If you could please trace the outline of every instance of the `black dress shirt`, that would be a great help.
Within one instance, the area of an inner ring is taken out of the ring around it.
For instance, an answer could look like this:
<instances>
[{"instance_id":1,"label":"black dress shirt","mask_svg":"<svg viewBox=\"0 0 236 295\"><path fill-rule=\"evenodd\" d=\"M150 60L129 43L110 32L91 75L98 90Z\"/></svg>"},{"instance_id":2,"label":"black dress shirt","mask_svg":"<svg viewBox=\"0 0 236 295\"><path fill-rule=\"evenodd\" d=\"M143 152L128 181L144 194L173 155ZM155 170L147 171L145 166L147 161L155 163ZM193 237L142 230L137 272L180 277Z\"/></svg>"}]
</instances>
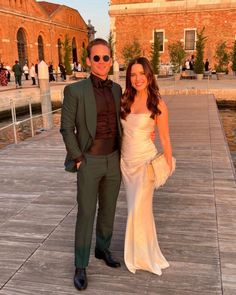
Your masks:
<instances>
[{"instance_id":1,"label":"black dress shirt","mask_svg":"<svg viewBox=\"0 0 236 295\"><path fill-rule=\"evenodd\" d=\"M113 82L109 79L104 80L94 75L92 73L90 77L91 79L95 96L97 115L97 124L95 138L91 147L87 152L94 155L106 155L111 153L118 149L118 127L117 123L116 110L114 98L112 92L112 86Z\"/></svg>"}]
</instances>

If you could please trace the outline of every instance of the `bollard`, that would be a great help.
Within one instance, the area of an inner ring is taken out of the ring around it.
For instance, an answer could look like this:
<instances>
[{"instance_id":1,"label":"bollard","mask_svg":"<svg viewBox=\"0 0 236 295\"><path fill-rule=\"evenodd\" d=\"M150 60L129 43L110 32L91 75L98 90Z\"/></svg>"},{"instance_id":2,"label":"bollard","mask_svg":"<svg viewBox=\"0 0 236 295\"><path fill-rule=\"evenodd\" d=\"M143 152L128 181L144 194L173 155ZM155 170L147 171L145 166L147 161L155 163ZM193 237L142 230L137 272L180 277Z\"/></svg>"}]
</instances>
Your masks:
<instances>
[{"instance_id":1,"label":"bollard","mask_svg":"<svg viewBox=\"0 0 236 295\"><path fill-rule=\"evenodd\" d=\"M113 81L117 83L119 83L119 65L117 61L115 60L113 64Z\"/></svg>"},{"instance_id":2,"label":"bollard","mask_svg":"<svg viewBox=\"0 0 236 295\"><path fill-rule=\"evenodd\" d=\"M53 127L52 113L52 108L50 92L49 79L48 65L43 61L41 61L38 65L38 74L40 90L41 105L41 109L43 118L43 127L45 130L50 129Z\"/></svg>"}]
</instances>

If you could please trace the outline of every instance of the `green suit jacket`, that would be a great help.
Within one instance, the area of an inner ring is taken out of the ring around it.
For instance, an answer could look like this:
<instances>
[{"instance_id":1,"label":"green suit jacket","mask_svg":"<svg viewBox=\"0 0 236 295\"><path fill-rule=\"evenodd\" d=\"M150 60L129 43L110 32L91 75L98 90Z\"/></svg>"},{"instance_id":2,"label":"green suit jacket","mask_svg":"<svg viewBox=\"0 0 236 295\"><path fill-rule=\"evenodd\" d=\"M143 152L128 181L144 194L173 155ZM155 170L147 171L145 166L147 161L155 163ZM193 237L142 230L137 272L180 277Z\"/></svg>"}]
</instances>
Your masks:
<instances>
[{"instance_id":1,"label":"green suit jacket","mask_svg":"<svg viewBox=\"0 0 236 295\"><path fill-rule=\"evenodd\" d=\"M61 124L60 132L61 132L66 147L67 153L65 161L65 169L71 172L75 172L75 160L81 156L90 148L96 133L97 117L96 102L91 79L89 78L66 86L64 90L64 98L62 107ZM120 85L113 82L112 91L115 102L118 127L120 139L122 132L120 122L120 102L122 91Z\"/></svg>"}]
</instances>

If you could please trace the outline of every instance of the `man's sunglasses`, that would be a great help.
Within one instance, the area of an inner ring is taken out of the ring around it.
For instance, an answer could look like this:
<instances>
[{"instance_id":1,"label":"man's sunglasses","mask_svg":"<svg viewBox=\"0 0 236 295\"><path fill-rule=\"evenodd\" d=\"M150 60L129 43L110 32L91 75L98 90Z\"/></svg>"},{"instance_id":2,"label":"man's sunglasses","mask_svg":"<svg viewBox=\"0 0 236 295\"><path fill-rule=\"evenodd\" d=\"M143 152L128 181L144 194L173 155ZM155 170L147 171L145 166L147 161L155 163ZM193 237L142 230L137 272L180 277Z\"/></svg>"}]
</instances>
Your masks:
<instances>
[{"instance_id":1,"label":"man's sunglasses","mask_svg":"<svg viewBox=\"0 0 236 295\"><path fill-rule=\"evenodd\" d=\"M95 62L99 62L101 58L102 58L104 62L108 62L110 60L110 56L109 55L105 55L101 57L97 55L96 55L94 56L93 57L93 61Z\"/></svg>"}]
</instances>

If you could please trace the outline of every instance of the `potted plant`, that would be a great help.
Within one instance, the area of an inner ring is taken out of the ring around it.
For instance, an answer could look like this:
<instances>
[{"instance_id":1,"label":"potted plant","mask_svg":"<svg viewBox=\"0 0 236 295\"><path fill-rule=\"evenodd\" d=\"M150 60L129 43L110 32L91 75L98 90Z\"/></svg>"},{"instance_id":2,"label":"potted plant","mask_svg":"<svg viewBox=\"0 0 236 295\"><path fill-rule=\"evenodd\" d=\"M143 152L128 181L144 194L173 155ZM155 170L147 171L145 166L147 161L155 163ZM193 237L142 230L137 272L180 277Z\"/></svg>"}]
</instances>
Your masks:
<instances>
[{"instance_id":1,"label":"potted plant","mask_svg":"<svg viewBox=\"0 0 236 295\"><path fill-rule=\"evenodd\" d=\"M235 76L236 74L236 41L235 39L234 44L231 56L232 65L232 69L234 73Z\"/></svg>"},{"instance_id":2,"label":"potted plant","mask_svg":"<svg viewBox=\"0 0 236 295\"><path fill-rule=\"evenodd\" d=\"M64 53L64 64L66 72L67 80L72 74L71 62L72 58L72 50L71 41L66 33L65 38L63 43Z\"/></svg>"},{"instance_id":3,"label":"potted plant","mask_svg":"<svg viewBox=\"0 0 236 295\"><path fill-rule=\"evenodd\" d=\"M111 49L111 56L114 63L114 45L115 45L114 41L114 37L111 31L110 32L108 38L108 42ZM110 69L109 73L107 74L112 75L113 75L113 66L111 66Z\"/></svg>"},{"instance_id":4,"label":"potted plant","mask_svg":"<svg viewBox=\"0 0 236 295\"><path fill-rule=\"evenodd\" d=\"M202 80L204 71L204 59L203 61L204 56L204 52L205 44L207 38L208 37L204 36L205 27L202 27L204 28L200 31L201 32L197 31L196 51L196 58L194 66L194 71L197 75L197 79L200 80Z\"/></svg>"},{"instance_id":5,"label":"potted plant","mask_svg":"<svg viewBox=\"0 0 236 295\"><path fill-rule=\"evenodd\" d=\"M216 51L215 60L216 58L217 63L215 66L217 77L217 79L222 79L222 78L226 73L228 69L227 68L229 61L229 55L226 50L226 44L225 40L223 43L222 41L217 44Z\"/></svg>"},{"instance_id":6,"label":"potted plant","mask_svg":"<svg viewBox=\"0 0 236 295\"><path fill-rule=\"evenodd\" d=\"M151 63L154 74L157 75L159 74L159 66L160 50L160 46L161 44L159 38L158 38L155 33L154 38L154 43L152 43L151 48Z\"/></svg>"},{"instance_id":7,"label":"potted plant","mask_svg":"<svg viewBox=\"0 0 236 295\"><path fill-rule=\"evenodd\" d=\"M122 51L122 55L126 68L128 65L129 61L140 56L141 56L141 47L138 41L134 39L132 43L128 43L123 47Z\"/></svg>"},{"instance_id":8,"label":"potted plant","mask_svg":"<svg viewBox=\"0 0 236 295\"><path fill-rule=\"evenodd\" d=\"M184 60L186 55L183 45L180 41L177 41L177 42L170 44L168 47L170 59L171 65L172 63L174 75L176 80L179 79L181 74L180 74Z\"/></svg>"},{"instance_id":9,"label":"potted plant","mask_svg":"<svg viewBox=\"0 0 236 295\"><path fill-rule=\"evenodd\" d=\"M86 72L88 71L88 67L86 61L87 55L88 57L87 49L84 47L82 47L81 58L80 56L81 64L82 72Z\"/></svg>"}]
</instances>

